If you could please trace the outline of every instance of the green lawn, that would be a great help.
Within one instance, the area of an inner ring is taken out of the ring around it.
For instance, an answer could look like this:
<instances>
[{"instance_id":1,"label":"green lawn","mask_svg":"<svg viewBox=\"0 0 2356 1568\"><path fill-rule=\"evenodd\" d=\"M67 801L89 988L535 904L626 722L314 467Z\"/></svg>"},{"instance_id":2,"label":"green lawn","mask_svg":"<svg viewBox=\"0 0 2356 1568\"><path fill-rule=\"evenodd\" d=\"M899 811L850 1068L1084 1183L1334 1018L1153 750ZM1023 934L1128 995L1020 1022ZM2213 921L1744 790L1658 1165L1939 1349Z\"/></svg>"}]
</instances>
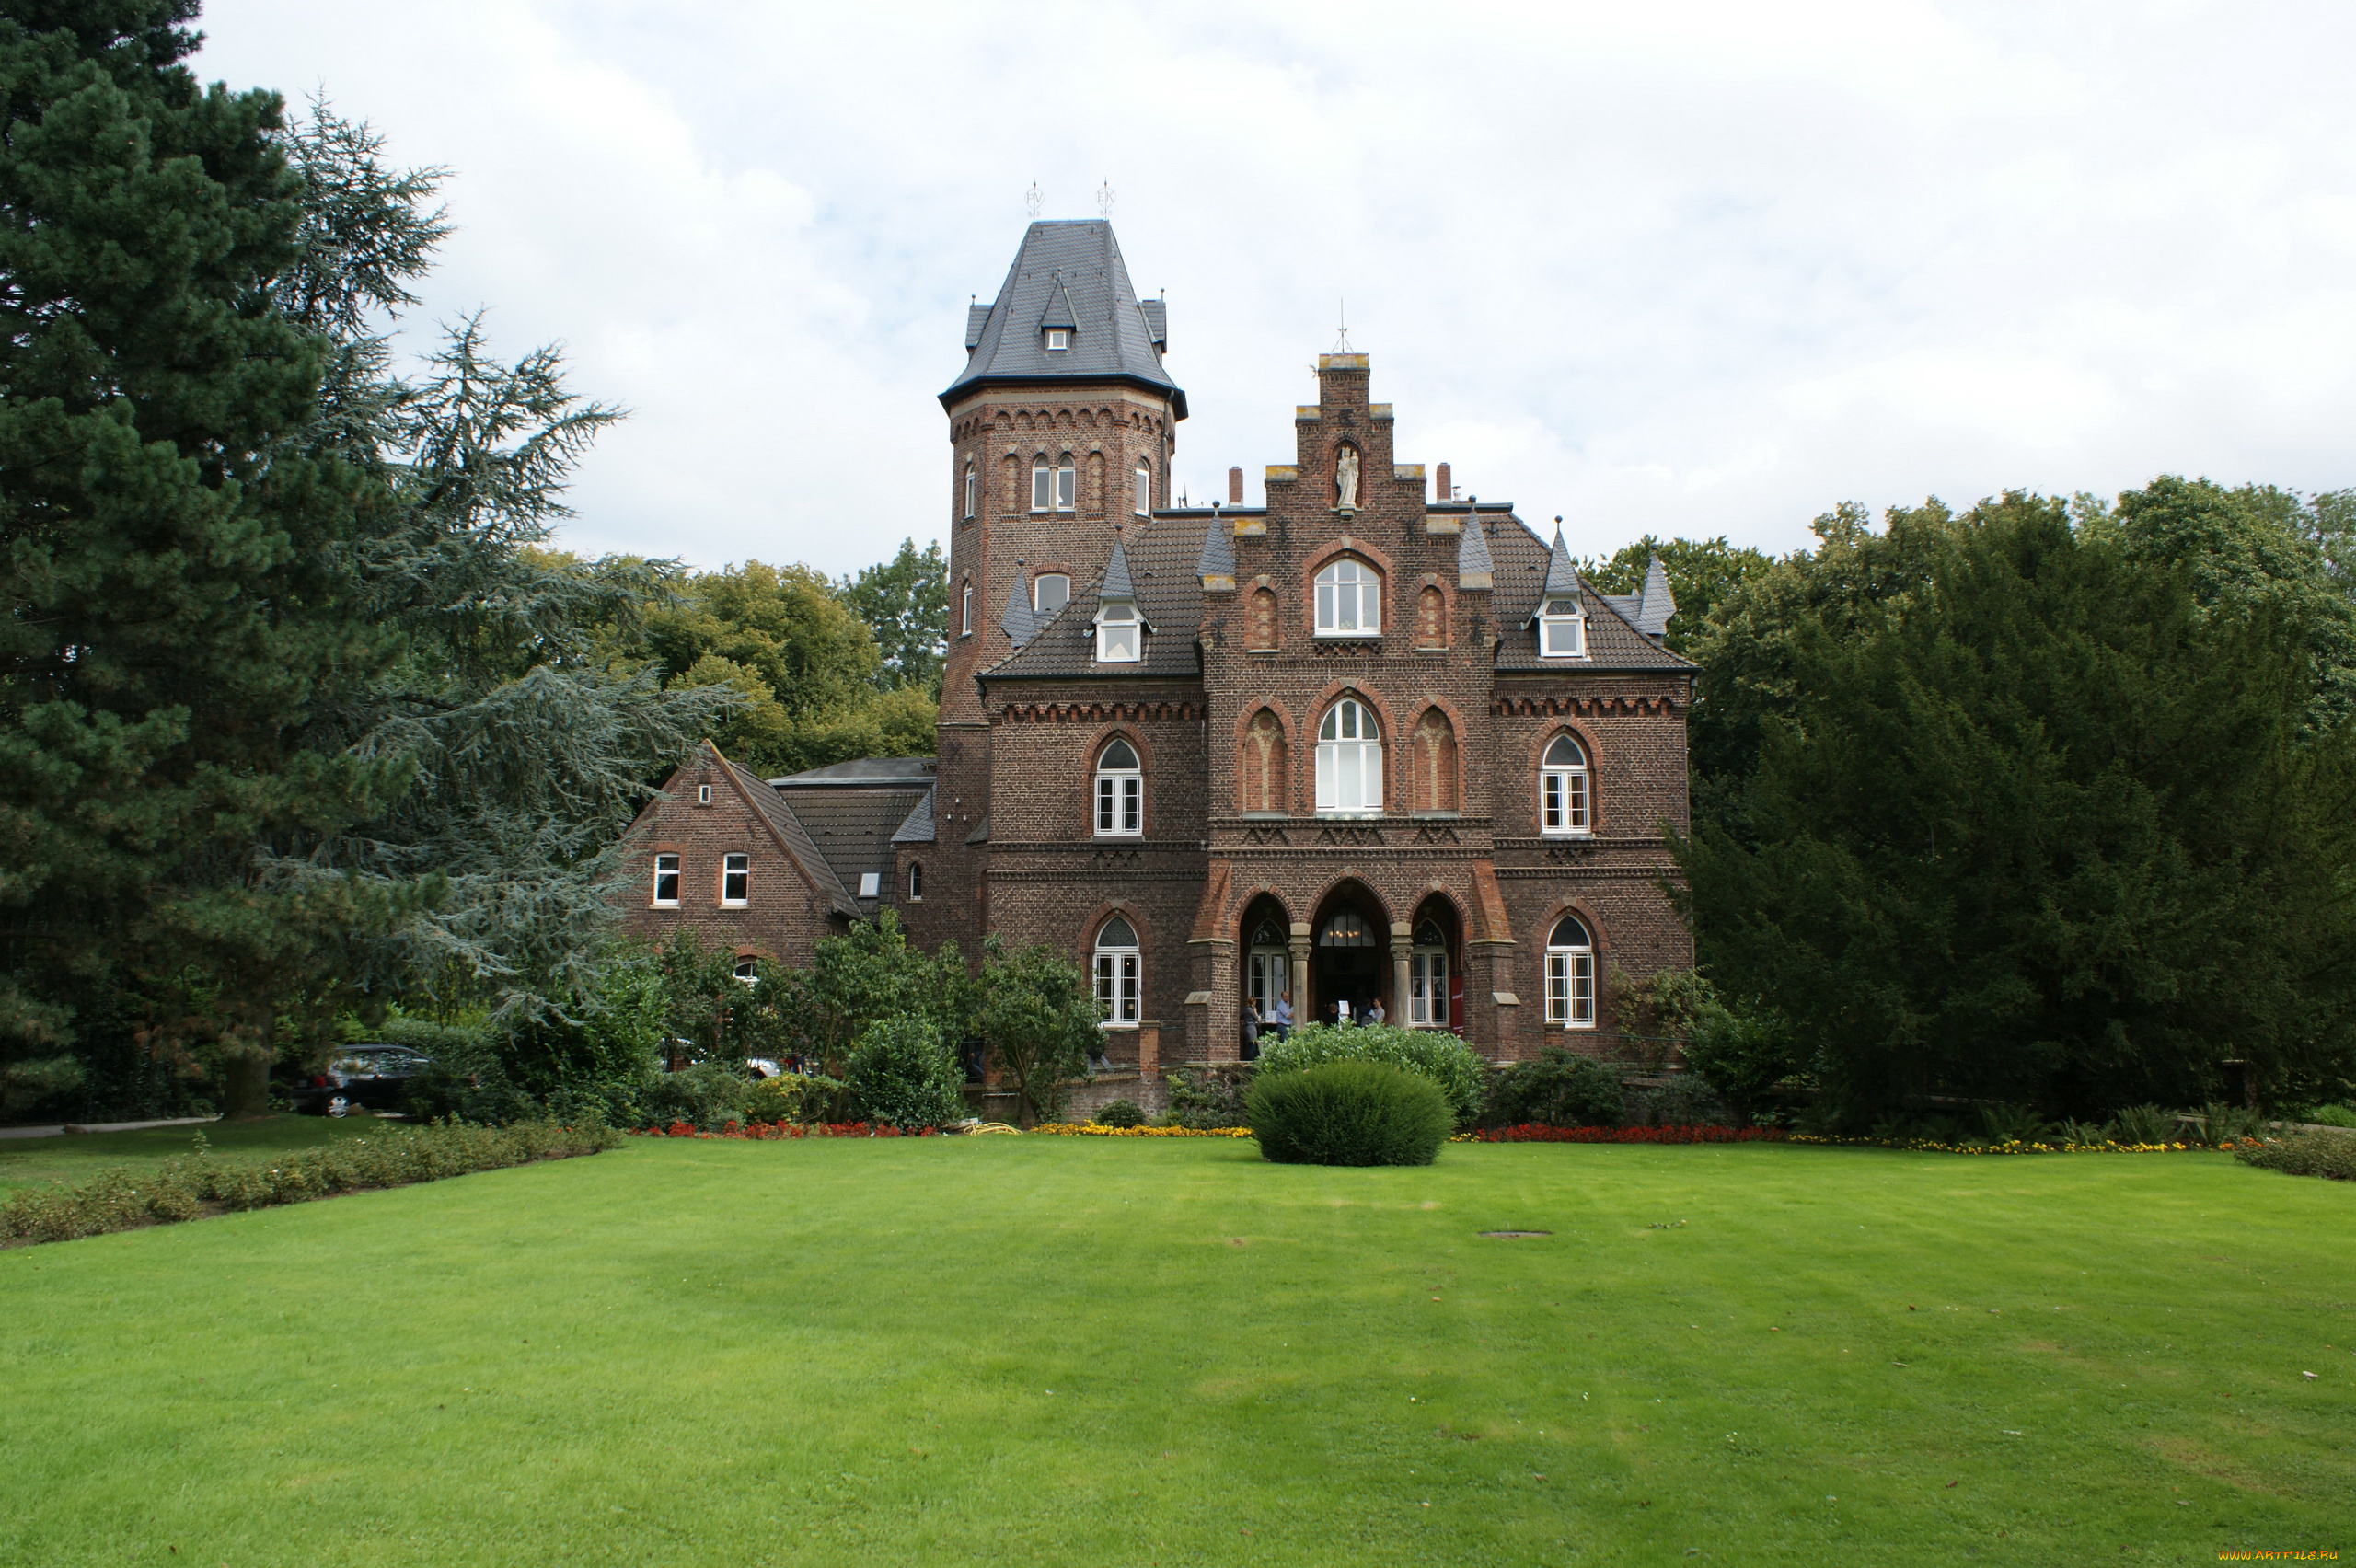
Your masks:
<instances>
[{"instance_id":1,"label":"green lawn","mask_svg":"<svg viewBox=\"0 0 2356 1568\"><path fill-rule=\"evenodd\" d=\"M243 1157L279 1153L382 1129L387 1124L370 1114L342 1118L279 1114L243 1122L221 1122L128 1132L0 1140L0 1200L24 1186L83 1180L108 1167L144 1165L191 1152L194 1134L202 1133L216 1154Z\"/></svg>"},{"instance_id":2,"label":"green lawn","mask_svg":"<svg viewBox=\"0 0 2356 1568\"><path fill-rule=\"evenodd\" d=\"M2356 1549L2356 1187L2248 1170L2220 1156L1976 1158L1782 1147L1449 1147L1430 1170L1334 1170L1264 1165L1249 1142L981 1138L780 1143L643 1142L617 1153L0 1255L0 1563L233 1564L1951 1562L2203 1562L2223 1547ZM1545 1240L1482 1240L1489 1228L1550 1228Z\"/></svg>"}]
</instances>

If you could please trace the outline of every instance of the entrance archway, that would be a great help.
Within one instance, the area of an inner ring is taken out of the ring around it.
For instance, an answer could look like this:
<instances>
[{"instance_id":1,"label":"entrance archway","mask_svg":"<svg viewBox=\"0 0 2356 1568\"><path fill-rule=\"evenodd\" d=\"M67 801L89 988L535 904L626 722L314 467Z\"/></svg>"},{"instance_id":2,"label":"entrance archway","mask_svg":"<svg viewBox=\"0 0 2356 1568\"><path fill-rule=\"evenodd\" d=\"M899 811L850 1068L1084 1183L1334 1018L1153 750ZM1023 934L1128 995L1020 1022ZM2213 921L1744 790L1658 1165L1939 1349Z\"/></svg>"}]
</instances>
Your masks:
<instances>
[{"instance_id":1,"label":"entrance archway","mask_svg":"<svg viewBox=\"0 0 2356 1568\"><path fill-rule=\"evenodd\" d=\"M1242 1000L1265 1022L1273 1023L1279 999L1294 989L1290 969L1289 918L1282 905L1271 894L1264 893L1248 901L1241 924ZM1295 1020L1300 1019L1299 997L1294 997Z\"/></svg>"},{"instance_id":2,"label":"entrance archway","mask_svg":"<svg viewBox=\"0 0 2356 1568\"><path fill-rule=\"evenodd\" d=\"M1310 968L1312 1009L1306 1020L1332 1023L1338 1016L1338 1004L1347 1002L1351 1018L1363 1022L1374 1002L1381 1000L1388 1021L1398 1018L1398 998L1393 997L1388 918L1380 901L1361 884L1345 883L1328 895L1312 924Z\"/></svg>"},{"instance_id":3,"label":"entrance archway","mask_svg":"<svg viewBox=\"0 0 2356 1568\"><path fill-rule=\"evenodd\" d=\"M1409 994L1403 1021L1413 1027L1445 1029L1461 1033L1463 1020L1463 964L1460 919L1453 902L1436 893L1420 904L1410 925Z\"/></svg>"}]
</instances>

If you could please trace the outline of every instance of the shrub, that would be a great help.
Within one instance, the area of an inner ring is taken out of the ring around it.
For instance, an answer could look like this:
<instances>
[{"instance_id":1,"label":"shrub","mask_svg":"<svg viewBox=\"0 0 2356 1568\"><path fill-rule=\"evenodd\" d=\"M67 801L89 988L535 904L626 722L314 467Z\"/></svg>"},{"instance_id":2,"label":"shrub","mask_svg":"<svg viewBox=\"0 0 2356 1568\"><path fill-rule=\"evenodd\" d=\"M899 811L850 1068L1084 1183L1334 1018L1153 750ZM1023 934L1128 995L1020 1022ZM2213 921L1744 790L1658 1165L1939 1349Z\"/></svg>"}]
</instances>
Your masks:
<instances>
[{"instance_id":1,"label":"shrub","mask_svg":"<svg viewBox=\"0 0 2356 1568\"><path fill-rule=\"evenodd\" d=\"M1230 1063L1184 1068L1167 1077L1171 1109L1162 1120L1167 1126L1205 1131L1240 1127L1248 1122L1245 1100L1257 1063Z\"/></svg>"},{"instance_id":2,"label":"shrub","mask_svg":"<svg viewBox=\"0 0 2356 1568\"><path fill-rule=\"evenodd\" d=\"M2345 1105L2327 1104L2314 1108L2300 1119L2311 1124L2341 1128L2356 1129L2356 1111Z\"/></svg>"},{"instance_id":3,"label":"shrub","mask_svg":"<svg viewBox=\"0 0 2356 1568\"><path fill-rule=\"evenodd\" d=\"M730 1121L745 1121L750 1081L743 1071L725 1062L699 1062L676 1072L654 1074L613 1098L618 1124L636 1126L663 1125L682 1121L703 1130L717 1130Z\"/></svg>"},{"instance_id":4,"label":"shrub","mask_svg":"<svg viewBox=\"0 0 2356 1568\"><path fill-rule=\"evenodd\" d=\"M445 1124L418 1129L394 1128L274 1157L266 1163L223 1162L202 1153L150 1169L111 1170L77 1188L39 1188L23 1191L0 1208L0 1239L44 1242L198 1217L209 1204L226 1211L257 1208L363 1189L407 1184L543 1159L593 1153L618 1146L621 1136L603 1127L565 1128L541 1123L498 1128Z\"/></svg>"},{"instance_id":5,"label":"shrub","mask_svg":"<svg viewBox=\"0 0 2356 1568\"><path fill-rule=\"evenodd\" d=\"M1453 1130L1455 1116L1448 1097L1432 1078L1375 1060L1339 1060L1274 1074L1264 1072L1255 1078L1248 1098L1249 1121L1265 1159L1275 1162L1355 1166L1429 1164Z\"/></svg>"},{"instance_id":6,"label":"shrub","mask_svg":"<svg viewBox=\"0 0 2356 1568\"><path fill-rule=\"evenodd\" d=\"M1129 1128L1143 1125L1148 1118L1142 1109L1133 1101L1124 1098L1114 1100L1096 1113L1092 1119L1095 1124L1108 1127Z\"/></svg>"},{"instance_id":7,"label":"shrub","mask_svg":"<svg viewBox=\"0 0 2356 1568\"><path fill-rule=\"evenodd\" d=\"M1322 1064L1349 1060L1380 1062L1430 1079L1443 1091L1460 1124L1469 1125L1478 1118L1483 1104L1487 1073L1482 1059L1457 1035L1443 1031L1415 1030L1392 1024L1346 1026L1311 1024L1295 1030L1287 1040L1265 1043L1257 1065L1258 1077L1282 1076Z\"/></svg>"},{"instance_id":8,"label":"shrub","mask_svg":"<svg viewBox=\"0 0 2356 1568\"><path fill-rule=\"evenodd\" d=\"M1533 1059L1515 1064L1498 1075L1489 1089L1484 1121L1493 1125L1618 1126L1623 1116L1623 1099L1620 1073L1606 1065L1557 1045L1548 1045Z\"/></svg>"},{"instance_id":9,"label":"shrub","mask_svg":"<svg viewBox=\"0 0 2356 1568\"><path fill-rule=\"evenodd\" d=\"M2188 1140L2212 1147L2259 1136L2264 1128L2264 1119L2259 1113L2246 1107L2212 1101L2201 1107L2200 1131L2185 1135Z\"/></svg>"},{"instance_id":10,"label":"shrub","mask_svg":"<svg viewBox=\"0 0 2356 1568\"><path fill-rule=\"evenodd\" d=\"M2114 1122L2117 1141L2126 1144L2157 1144L2174 1141L2177 1118L2176 1113L2149 1103L2123 1108L2117 1113Z\"/></svg>"},{"instance_id":11,"label":"shrub","mask_svg":"<svg viewBox=\"0 0 2356 1568\"><path fill-rule=\"evenodd\" d=\"M2030 1108L2015 1105L2000 1104L1981 1107L1980 1113L1981 1130L1992 1142L2036 1142L2045 1137L2049 1131L2047 1124Z\"/></svg>"},{"instance_id":12,"label":"shrub","mask_svg":"<svg viewBox=\"0 0 2356 1568\"><path fill-rule=\"evenodd\" d=\"M934 1022L923 1016L905 1015L870 1022L851 1048L844 1079L856 1117L874 1124L904 1127L937 1126L961 1119L966 1113L960 1090L963 1078Z\"/></svg>"},{"instance_id":13,"label":"shrub","mask_svg":"<svg viewBox=\"0 0 2356 1568\"><path fill-rule=\"evenodd\" d=\"M1636 1124L1650 1127L1713 1126L1726 1124L1716 1093L1695 1074L1676 1075L1665 1083L1646 1090L1638 1097Z\"/></svg>"},{"instance_id":14,"label":"shrub","mask_svg":"<svg viewBox=\"0 0 2356 1568\"><path fill-rule=\"evenodd\" d=\"M821 1081L795 1073L752 1080L744 1090L741 1105L743 1119L748 1124L793 1124L810 1121L826 1107Z\"/></svg>"},{"instance_id":15,"label":"shrub","mask_svg":"<svg viewBox=\"0 0 2356 1568\"><path fill-rule=\"evenodd\" d=\"M2245 1145L2235 1149L2235 1159L2250 1165L2296 1175L2305 1175L2356 1182L2356 1137L2335 1132L2318 1133L2294 1133L2259 1143Z\"/></svg>"}]
</instances>

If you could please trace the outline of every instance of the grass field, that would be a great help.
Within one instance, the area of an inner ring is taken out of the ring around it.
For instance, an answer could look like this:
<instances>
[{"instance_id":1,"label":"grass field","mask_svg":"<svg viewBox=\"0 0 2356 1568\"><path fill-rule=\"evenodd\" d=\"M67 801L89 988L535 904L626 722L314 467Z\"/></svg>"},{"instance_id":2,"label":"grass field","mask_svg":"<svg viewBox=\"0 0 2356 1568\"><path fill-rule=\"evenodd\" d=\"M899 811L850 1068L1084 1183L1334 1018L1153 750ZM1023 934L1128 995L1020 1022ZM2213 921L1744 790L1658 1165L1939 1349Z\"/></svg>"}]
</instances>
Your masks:
<instances>
[{"instance_id":1,"label":"grass field","mask_svg":"<svg viewBox=\"0 0 2356 1568\"><path fill-rule=\"evenodd\" d=\"M1245 1142L983 1138L780 1143L644 1141L616 1153L0 1255L1 1562L231 1564L1954 1562L2214 1562L2220 1548L2356 1548L2356 1187L2253 1171L2215 1155L1989 1159L1783 1147L1450 1147L1429 1170L1272 1168ZM1542 1240L1483 1240L1502 1228L1551 1229Z\"/></svg>"}]
</instances>

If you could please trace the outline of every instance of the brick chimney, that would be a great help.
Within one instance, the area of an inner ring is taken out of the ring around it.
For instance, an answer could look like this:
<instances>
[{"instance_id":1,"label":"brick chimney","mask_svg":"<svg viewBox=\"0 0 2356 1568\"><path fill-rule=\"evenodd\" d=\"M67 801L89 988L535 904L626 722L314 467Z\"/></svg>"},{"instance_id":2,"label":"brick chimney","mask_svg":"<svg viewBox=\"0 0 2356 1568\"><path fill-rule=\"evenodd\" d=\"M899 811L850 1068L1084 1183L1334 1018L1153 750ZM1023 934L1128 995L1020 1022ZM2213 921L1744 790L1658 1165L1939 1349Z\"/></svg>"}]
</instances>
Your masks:
<instances>
[{"instance_id":1,"label":"brick chimney","mask_svg":"<svg viewBox=\"0 0 2356 1568\"><path fill-rule=\"evenodd\" d=\"M1243 501L1243 474L1241 467L1231 466L1228 473L1228 502L1231 505L1240 505Z\"/></svg>"},{"instance_id":2,"label":"brick chimney","mask_svg":"<svg viewBox=\"0 0 2356 1568\"><path fill-rule=\"evenodd\" d=\"M1435 486L1435 501L1444 502L1453 500L1450 465L1443 462L1437 466Z\"/></svg>"}]
</instances>

